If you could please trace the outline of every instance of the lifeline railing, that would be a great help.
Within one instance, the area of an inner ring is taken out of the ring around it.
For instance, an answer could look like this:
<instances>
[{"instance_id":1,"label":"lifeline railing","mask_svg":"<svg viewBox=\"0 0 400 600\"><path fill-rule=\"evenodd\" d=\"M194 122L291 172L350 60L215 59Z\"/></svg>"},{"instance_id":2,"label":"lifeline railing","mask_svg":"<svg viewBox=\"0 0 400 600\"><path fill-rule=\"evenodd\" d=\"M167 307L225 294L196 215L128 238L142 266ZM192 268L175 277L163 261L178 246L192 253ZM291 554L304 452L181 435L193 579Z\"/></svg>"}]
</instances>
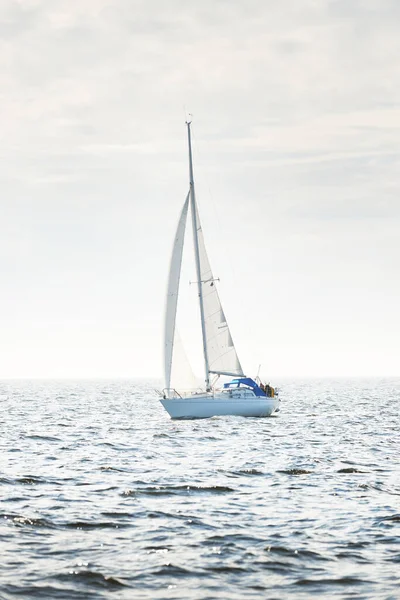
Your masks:
<instances>
[{"instance_id":1,"label":"lifeline railing","mask_svg":"<svg viewBox=\"0 0 400 600\"><path fill-rule=\"evenodd\" d=\"M187 396L195 395L200 394L204 394L206 393L204 389L198 388L190 390L186 390L183 392L179 393L176 389L172 388L165 388L161 391L155 388L155 392L160 396L165 399L181 399Z\"/></svg>"}]
</instances>

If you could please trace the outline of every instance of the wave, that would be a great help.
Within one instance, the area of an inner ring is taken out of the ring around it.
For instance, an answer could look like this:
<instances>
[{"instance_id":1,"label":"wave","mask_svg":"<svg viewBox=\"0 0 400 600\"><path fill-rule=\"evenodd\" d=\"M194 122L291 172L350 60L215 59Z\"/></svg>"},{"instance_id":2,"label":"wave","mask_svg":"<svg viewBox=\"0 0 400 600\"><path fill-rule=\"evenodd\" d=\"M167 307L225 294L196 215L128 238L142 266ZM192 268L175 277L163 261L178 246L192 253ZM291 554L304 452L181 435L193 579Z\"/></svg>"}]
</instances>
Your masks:
<instances>
[{"instance_id":1,"label":"wave","mask_svg":"<svg viewBox=\"0 0 400 600\"><path fill-rule=\"evenodd\" d=\"M66 574L60 574L56 576L56 579L63 581L74 579L74 581L81 583L89 584L94 587L106 589L112 589L121 588L127 586L127 583L121 579L113 576L105 575L97 571L85 570L71 570Z\"/></svg>"},{"instance_id":2,"label":"wave","mask_svg":"<svg viewBox=\"0 0 400 600\"><path fill-rule=\"evenodd\" d=\"M0 518L3 522L8 522L18 527L28 526L37 528L39 527L48 528L52 529L57 527L53 521L44 518L38 517L30 517L14 513L0 513Z\"/></svg>"},{"instance_id":3,"label":"wave","mask_svg":"<svg viewBox=\"0 0 400 600\"><path fill-rule=\"evenodd\" d=\"M129 496L144 495L157 496L180 495L183 493L188 494L222 494L234 492L235 491L232 487L218 485L210 486L183 485L171 486L163 486L154 486L140 487L132 489L128 489L121 493L122 496Z\"/></svg>"},{"instance_id":4,"label":"wave","mask_svg":"<svg viewBox=\"0 0 400 600\"><path fill-rule=\"evenodd\" d=\"M391 515L383 517L379 519L378 520L379 524L381 522L400 522L400 514L393 514L395 515Z\"/></svg>"},{"instance_id":5,"label":"wave","mask_svg":"<svg viewBox=\"0 0 400 600\"><path fill-rule=\"evenodd\" d=\"M319 587L322 585L338 585L342 586L359 585L367 583L372 583L368 580L350 576L343 576L345 577L331 578L310 579L306 578L297 580L295 584L299 586L313 586L318 585Z\"/></svg>"},{"instance_id":6,"label":"wave","mask_svg":"<svg viewBox=\"0 0 400 600\"><path fill-rule=\"evenodd\" d=\"M350 468L343 468L338 470L337 473L343 474L362 473L368 473L365 471L363 471L353 467L348 467Z\"/></svg>"},{"instance_id":7,"label":"wave","mask_svg":"<svg viewBox=\"0 0 400 600\"><path fill-rule=\"evenodd\" d=\"M281 470L276 471L279 473L293 475L299 475L312 474L314 471L298 468L291 468L293 469Z\"/></svg>"}]
</instances>

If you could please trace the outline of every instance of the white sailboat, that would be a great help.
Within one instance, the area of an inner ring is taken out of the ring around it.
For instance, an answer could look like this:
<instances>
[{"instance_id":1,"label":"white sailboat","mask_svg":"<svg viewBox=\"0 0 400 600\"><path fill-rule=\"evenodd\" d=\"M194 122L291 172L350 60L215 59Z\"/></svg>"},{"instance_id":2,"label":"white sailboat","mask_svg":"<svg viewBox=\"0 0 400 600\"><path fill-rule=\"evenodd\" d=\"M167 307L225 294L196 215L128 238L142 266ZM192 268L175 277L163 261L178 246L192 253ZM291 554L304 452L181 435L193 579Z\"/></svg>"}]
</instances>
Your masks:
<instances>
[{"instance_id":1,"label":"white sailboat","mask_svg":"<svg viewBox=\"0 0 400 600\"><path fill-rule=\"evenodd\" d=\"M206 251L196 200L193 170L191 136L191 122L186 122L188 135L190 188L182 209L174 241L169 273L165 323L164 355L165 387L161 394L160 402L173 419L184 418L204 418L222 415L233 415L251 417L267 417L279 410L279 400L277 392L269 384L265 385L257 378L246 377L240 363L220 301L216 285ZM191 214L197 281L205 374L204 389L174 389L174 362L182 350L176 326L176 320L185 231L189 206ZM220 377L232 377L233 379L219 386Z\"/></svg>"}]
</instances>

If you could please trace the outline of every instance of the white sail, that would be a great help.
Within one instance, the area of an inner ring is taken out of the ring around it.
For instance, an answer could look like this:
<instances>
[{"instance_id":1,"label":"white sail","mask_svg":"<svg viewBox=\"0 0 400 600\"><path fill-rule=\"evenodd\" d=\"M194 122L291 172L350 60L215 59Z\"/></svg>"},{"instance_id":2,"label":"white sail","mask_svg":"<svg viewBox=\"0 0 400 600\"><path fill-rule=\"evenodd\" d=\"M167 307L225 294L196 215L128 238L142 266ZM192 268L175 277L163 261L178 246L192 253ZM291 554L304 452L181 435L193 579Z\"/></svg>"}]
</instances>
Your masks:
<instances>
[{"instance_id":1,"label":"white sail","mask_svg":"<svg viewBox=\"0 0 400 600\"><path fill-rule=\"evenodd\" d=\"M242 376L244 375L221 304L206 250L198 210L196 204L196 218L198 246L199 250L200 274L200 278L202 290L204 317L205 333L205 342L208 358L208 366L209 372L236 376Z\"/></svg>"},{"instance_id":2,"label":"white sail","mask_svg":"<svg viewBox=\"0 0 400 600\"><path fill-rule=\"evenodd\" d=\"M180 392L194 391L199 387L199 383L193 372L192 368L187 355L177 326L175 326L175 331L173 347L170 382L170 387Z\"/></svg>"},{"instance_id":3,"label":"white sail","mask_svg":"<svg viewBox=\"0 0 400 600\"><path fill-rule=\"evenodd\" d=\"M164 363L165 387L169 390L171 383L171 374L174 350L176 316L181 269L183 248L189 201L189 194L188 192L179 220L174 242L171 258L168 282L166 307L165 318L164 353Z\"/></svg>"}]
</instances>

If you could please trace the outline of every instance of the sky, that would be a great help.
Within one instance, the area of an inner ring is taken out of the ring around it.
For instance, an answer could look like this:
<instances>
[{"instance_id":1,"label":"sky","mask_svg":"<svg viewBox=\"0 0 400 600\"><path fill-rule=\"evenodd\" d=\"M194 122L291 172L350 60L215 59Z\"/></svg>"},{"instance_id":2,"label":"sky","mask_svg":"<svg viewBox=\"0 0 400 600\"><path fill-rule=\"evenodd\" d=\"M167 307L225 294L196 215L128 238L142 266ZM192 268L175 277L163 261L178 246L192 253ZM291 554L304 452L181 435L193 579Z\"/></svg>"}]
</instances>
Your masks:
<instances>
[{"instance_id":1,"label":"sky","mask_svg":"<svg viewBox=\"0 0 400 600\"><path fill-rule=\"evenodd\" d=\"M197 196L208 251L236 348L246 373L253 375L259 370L275 383L284 376L400 376L400 151L400 3L396 0L125 0L2 0L0 7L0 216L0 378L39 377L158 377L162 375L163 320L169 259L177 220L188 189L186 115L193 114L194 161Z\"/></svg>"}]
</instances>

